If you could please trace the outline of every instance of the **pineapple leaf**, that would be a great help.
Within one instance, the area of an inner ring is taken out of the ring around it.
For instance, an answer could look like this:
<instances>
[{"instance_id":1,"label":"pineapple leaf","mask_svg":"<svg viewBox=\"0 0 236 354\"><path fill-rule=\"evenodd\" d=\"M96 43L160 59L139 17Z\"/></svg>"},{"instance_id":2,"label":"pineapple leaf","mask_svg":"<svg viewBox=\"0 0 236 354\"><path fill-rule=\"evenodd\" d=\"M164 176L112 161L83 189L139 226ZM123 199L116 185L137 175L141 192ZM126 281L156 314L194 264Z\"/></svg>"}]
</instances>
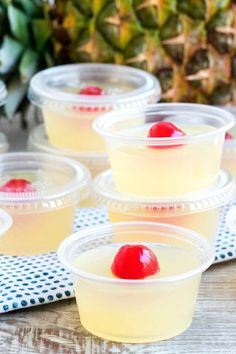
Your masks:
<instances>
[{"instance_id":1,"label":"pineapple leaf","mask_svg":"<svg viewBox=\"0 0 236 354\"><path fill-rule=\"evenodd\" d=\"M6 115L8 118L12 118L14 115L25 96L27 91L27 84L22 84L20 80L21 79L17 77L8 83L8 88L7 86L8 92L8 97L7 102L4 107L4 111Z\"/></svg>"},{"instance_id":2,"label":"pineapple leaf","mask_svg":"<svg viewBox=\"0 0 236 354\"><path fill-rule=\"evenodd\" d=\"M39 60L39 54L34 51L30 49L27 49L21 59L19 67L19 70L22 82L27 83L33 75L37 71Z\"/></svg>"},{"instance_id":3,"label":"pineapple leaf","mask_svg":"<svg viewBox=\"0 0 236 354\"><path fill-rule=\"evenodd\" d=\"M36 45L37 50L39 50L39 51L43 49L47 41L50 37L52 33L52 32L49 21L42 19L34 19L36 20L32 20L32 23L33 33Z\"/></svg>"},{"instance_id":4,"label":"pineapple leaf","mask_svg":"<svg viewBox=\"0 0 236 354\"><path fill-rule=\"evenodd\" d=\"M43 1L37 0L19 0L19 2L22 7L24 12L31 18L34 16L40 16L42 9Z\"/></svg>"},{"instance_id":5,"label":"pineapple leaf","mask_svg":"<svg viewBox=\"0 0 236 354\"><path fill-rule=\"evenodd\" d=\"M16 37L15 38L25 45L28 45L30 41L29 31L28 30L29 20L27 16L20 10L12 5L8 5L8 17L12 34Z\"/></svg>"},{"instance_id":6,"label":"pineapple leaf","mask_svg":"<svg viewBox=\"0 0 236 354\"><path fill-rule=\"evenodd\" d=\"M10 72L13 69L17 62L23 50L23 48L21 44L17 41L6 35L3 40L2 45L0 48L0 74L6 74Z\"/></svg>"}]
</instances>

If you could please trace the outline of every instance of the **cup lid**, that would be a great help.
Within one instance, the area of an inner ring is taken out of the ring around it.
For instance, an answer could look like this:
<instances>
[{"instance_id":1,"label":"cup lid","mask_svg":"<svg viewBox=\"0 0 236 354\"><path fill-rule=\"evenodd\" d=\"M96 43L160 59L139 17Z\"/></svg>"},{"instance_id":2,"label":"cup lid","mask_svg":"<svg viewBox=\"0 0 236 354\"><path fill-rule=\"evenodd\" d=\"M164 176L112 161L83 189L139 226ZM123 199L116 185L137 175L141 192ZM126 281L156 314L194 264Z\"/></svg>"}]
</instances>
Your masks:
<instances>
[{"instance_id":1,"label":"cup lid","mask_svg":"<svg viewBox=\"0 0 236 354\"><path fill-rule=\"evenodd\" d=\"M18 207L23 206L25 209L30 208L36 208L41 207L46 208L63 206L63 201L67 202L67 198L72 196L78 200L82 200L87 197L90 191L90 174L86 167L73 160L63 157L43 153L21 152L15 153L6 153L0 155L0 166L1 164L0 178L2 185L12 179L16 178L29 180L35 188L35 191L23 192L0 191L0 205L8 205L13 207L17 204Z\"/></svg>"},{"instance_id":2,"label":"cup lid","mask_svg":"<svg viewBox=\"0 0 236 354\"><path fill-rule=\"evenodd\" d=\"M9 146L6 136L2 133L0 131L0 153L5 152L7 151Z\"/></svg>"},{"instance_id":3,"label":"cup lid","mask_svg":"<svg viewBox=\"0 0 236 354\"><path fill-rule=\"evenodd\" d=\"M112 108L113 109L132 107L158 101L161 95L161 91L159 82L153 75L139 69L129 67L120 65L108 64L99 64L87 63L85 64L78 64L62 65L44 70L38 73L31 79L28 96L32 103L41 107L48 104L58 106L58 102L59 104L69 108L73 104L73 108L80 107L96 107L104 110ZM104 90L106 94L100 95L77 94L80 90L89 86L97 86Z\"/></svg>"},{"instance_id":4,"label":"cup lid","mask_svg":"<svg viewBox=\"0 0 236 354\"><path fill-rule=\"evenodd\" d=\"M159 217L163 216L164 217L172 215L175 216L179 215L204 211L215 208L227 203L232 197L235 190L235 186L233 178L227 171L221 170L215 183L211 188L206 189L183 196L173 198L169 197L151 198L140 198L122 194L116 191L112 173L112 170L107 170L96 177L93 182L92 193L94 200L99 204L104 205L111 210L136 215L140 215L148 217Z\"/></svg>"},{"instance_id":5,"label":"cup lid","mask_svg":"<svg viewBox=\"0 0 236 354\"><path fill-rule=\"evenodd\" d=\"M11 227L12 223L12 219L10 215L4 211L5 210L0 209L0 236L6 232Z\"/></svg>"},{"instance_id":6,"label":"cup lid","mask_svg":"<svg viewBox=\"0 0 236 354\"><path fill-rule=\"evenodd\" d=\"M61 156L65 156L80 162L86 165L89 169L93 170L94 169L102 171L109 167L108 157L107 153L99 153L94 152L84 153L77 151L68 149L64 149L60 148L54 146L49 143L45 128L43 124L35 127L30 133L28 143L29 148L38 151L57 155Z\"/></svg>"},{"instance_id":7,"label":"cup lid","mask_svg":"<svg viewBox=\"0 0 236 354\"><path fill-rule=\"evenodd\" d=\"M111 139L115 141L121 141L130 144L139 144L151 146L161 146L181 144L185 144L191 142L197 142L202 139L206 139L228 130L235 124L235 118L231 113L216 107L201 104L181 103L159 103L140 107L109 112L97 117L93 123L93 127L95 131L106 139ZM206 124L215 128L213 130L196 134L172 137L156 137L158 138L132 135L127 133L132 128L133 130L141 126L152 124L165 121L169 121L175 124L189 124L193 125L200 124Z\"/></svg>"},{"instance_id":8,"label":"cup lid","mask_svg":"<svg viewBox=\"0 0 236 354\"><path fill-rule=\"evenodd\" d=\"M5 84L1 81L0 82L0 105L1 107L4 103L5 104L7 96L7 92Z\"/></svg>"}]
</instances>

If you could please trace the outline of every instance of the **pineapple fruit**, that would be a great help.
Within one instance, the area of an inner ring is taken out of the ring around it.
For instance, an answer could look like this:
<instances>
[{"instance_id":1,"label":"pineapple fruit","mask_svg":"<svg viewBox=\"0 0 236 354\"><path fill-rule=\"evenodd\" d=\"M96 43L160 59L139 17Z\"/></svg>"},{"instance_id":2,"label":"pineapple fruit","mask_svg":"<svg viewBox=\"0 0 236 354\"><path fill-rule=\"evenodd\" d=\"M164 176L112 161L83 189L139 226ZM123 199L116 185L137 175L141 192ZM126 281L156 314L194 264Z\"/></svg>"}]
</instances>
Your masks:
<instances>
[{"instance_id":1,"label":"pineapple fruit","mask_svg":"<svg viewBox=\"0 0 236 354\"><path fill-rule=\"evenodd\" d=\"M55 62L59 64L71 62L109 62L135 66L153 73L159 78L162 88L164 101L186 101L216 104L223 104L236 103L236 1L224 0L93 0L48 0L45 10L51 22L53 37L52 35Z\"/></svg>"},{"instance_id":2,"label":"pineapple fruit","mask_svg":"<svg viewBox=\"0 0 236 354\"><path fill-rule=\"evenodd\" d=\"M236 0L47 0L0 0L0 78L8 84L9 98L4 112L11 117L17 109L22 107L27 89L27 84L31 76L37 71L49 66L67 63L90 62L116 63L134 66L148 71L157 76L160 81L163 93L162 101L185 101L215 104L219 105L236 103Z\"/></svg>"}]
</instances>

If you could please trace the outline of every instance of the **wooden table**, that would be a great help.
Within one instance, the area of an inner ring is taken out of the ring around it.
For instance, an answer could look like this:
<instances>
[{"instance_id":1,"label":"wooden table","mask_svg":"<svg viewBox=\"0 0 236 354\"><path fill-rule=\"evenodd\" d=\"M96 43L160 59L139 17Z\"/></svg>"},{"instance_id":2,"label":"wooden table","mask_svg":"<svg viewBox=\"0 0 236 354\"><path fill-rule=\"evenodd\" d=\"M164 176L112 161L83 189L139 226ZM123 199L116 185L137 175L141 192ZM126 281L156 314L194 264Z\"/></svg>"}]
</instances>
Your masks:
<instances>
[{"instance_id":1,"label":"wooden table","mask_svg":"<svg viewBox=\"0 0 236 354\"><path fill-rule=\"evenodd\" d=\"M0 353L31 354L35 353L56 354L64 353L72 354L76 353L83 354L114 354L118 353L153 354L157 353L174 354L188 354L195 353L200 354L219 353L236 354L236 260L212 266L203 276L198 302L191 328L181 335L173 339L157 343L139 345L123 344L104 341L91 335L81 326L75 302L74 300L68 300L2 315L0 319Z\"/></svg>"}]
</instances>

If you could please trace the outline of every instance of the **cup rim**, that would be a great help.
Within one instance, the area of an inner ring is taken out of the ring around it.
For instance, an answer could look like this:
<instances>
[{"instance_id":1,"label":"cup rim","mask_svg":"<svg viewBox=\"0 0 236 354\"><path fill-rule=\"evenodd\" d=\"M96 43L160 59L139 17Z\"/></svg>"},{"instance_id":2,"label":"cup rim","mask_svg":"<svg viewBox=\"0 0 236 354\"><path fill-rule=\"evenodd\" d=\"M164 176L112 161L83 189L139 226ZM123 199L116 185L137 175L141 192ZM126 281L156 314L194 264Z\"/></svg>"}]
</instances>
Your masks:
<instances>
[{"instance_id":1,"label":"cup rim","mask_svg":"<svg viewBox=\"0 0 236 354\"><path fill-rule=\"evenodd\" d=\"M57 66L43 70L34 75L30 82L28 94L29 100L34 104L42 108L43 101L53 101L51 102L59 101L68 104L72 103L81 106L85 105L88 106L105 107L125 105L134 101L137 103L141 100L151 97L156 101L160 99L161 95L161 87L158 79L153 75L140 69L123 65L95 63L84 63L80 64L69 64ZM49 88L48 84L45 84L45 79L60 74L66 75L73 74L76 70L82 73L87 71L96 70L99 74L99 71L104 70L113 75L116 75L119 79L120 75L131 75L143 78L144 84L138 88L125 93L114 95L93 96L89 95L77 95L79 94L61 92L52 88Z\"/></svg>"},{"instance_id":2,"label":"cup rim","mask_svg":"<svg viewBox=\"0 0 236 354\"><path fill-rule=\"evenodd\" d=\"M3 224L4 225L0 226L0 237L7 231L9 230L13 223L12 217L8 213L1 209L0 210L0 220L4 221L3 222Z\"/></svg>"},{"instance_id":3,"label":"cup rim","mask_svg":"<svg viewBox=\"0 0 236 354\"><path fill-rule=\"evenodd\" d=\"M156 104L150 104L143 107L109 112L102 115L95 119L93 123L93 128L95 131L106 139L119 140L131 144L142 144L150 146L157 145L167 145L184 144L198 140L206 139L222 132L225 132L231 128L235 123L234 115L229 112L219 108L207 105L187 103L158 103ZM222 126L216 128L209 132L198 134L178 137L164 138L135 137L107 131L107 127L109 123L112 124L134 118L143 114L147 115L154 114L180 112L184 110L190 112L199 112L200 115L204 115L216 119L223 118Z\"/></svg>"},{"instance_id":4,"label":"cup rim","mask_svg":"<svg viewBox=\"0 0 236 354\"><path fill-rule=\"evenodd\" d=\"M127 222L109 223L105 225L87 228L77 232L66 238L60 245L57 252L59 259L72 274L81 278L88 280L111 284L129 285L162 284L183 280L205 271L213 262L215 254L213 245L207 239L195 232L178 226L168 224L153 222L138 222ZM136 280L130 279L108 278L108 277L96 275L79 269L69 260L69 250L76 245L82 246L90 241L105 237L106 232L111 233L111 227L121 227L122 229L136 227L140 230L142 227L146 229L150 228L162 230L177 233L179 237L173 237L189 243L194 243L194 241L199 244L199 248L201 247L205 252L205 260L197 267L190 271L177 275L160 278ZM91 234L97 234L97 236L91 236ZM180 235L184 236L182 239Z\"/></svg>"},{"instance_id":5,"label":"cup rim","mask_svg":"<svg viewBox=\"0 0 236 354\"><path fill-rule=\"evenodd\" d=\"M50 193L40 192L13 193L9 192L0 192L0 203L34 203L46 201L49 201L53 199L58 199L77 192L81 192L81 200L85 198L88 195L91 181L91 176L89 170L85 166L78 162L63 156L57 156L52 154L33 152L10 152L6 153L0 154L0 164L6 163L7 164L12 164L17 163L21 160L29 165L31 160L37 162L35 163L46 161L53 164L58 163L63 164L70 167L74 170L75 174L72 179L62 186L56 190L51 191Z\"/></svg>"},{"instance_id":6,"label":"cup rim","mask_svg":"<svg viewBox=\"0 0 236 354\"><path fill-rule=\"evenodd\" d=\"M0 106L4 105L6 102L7 96L7 92L5 84L1 81L0 82Z\"/></svg>"}]
</instances>

